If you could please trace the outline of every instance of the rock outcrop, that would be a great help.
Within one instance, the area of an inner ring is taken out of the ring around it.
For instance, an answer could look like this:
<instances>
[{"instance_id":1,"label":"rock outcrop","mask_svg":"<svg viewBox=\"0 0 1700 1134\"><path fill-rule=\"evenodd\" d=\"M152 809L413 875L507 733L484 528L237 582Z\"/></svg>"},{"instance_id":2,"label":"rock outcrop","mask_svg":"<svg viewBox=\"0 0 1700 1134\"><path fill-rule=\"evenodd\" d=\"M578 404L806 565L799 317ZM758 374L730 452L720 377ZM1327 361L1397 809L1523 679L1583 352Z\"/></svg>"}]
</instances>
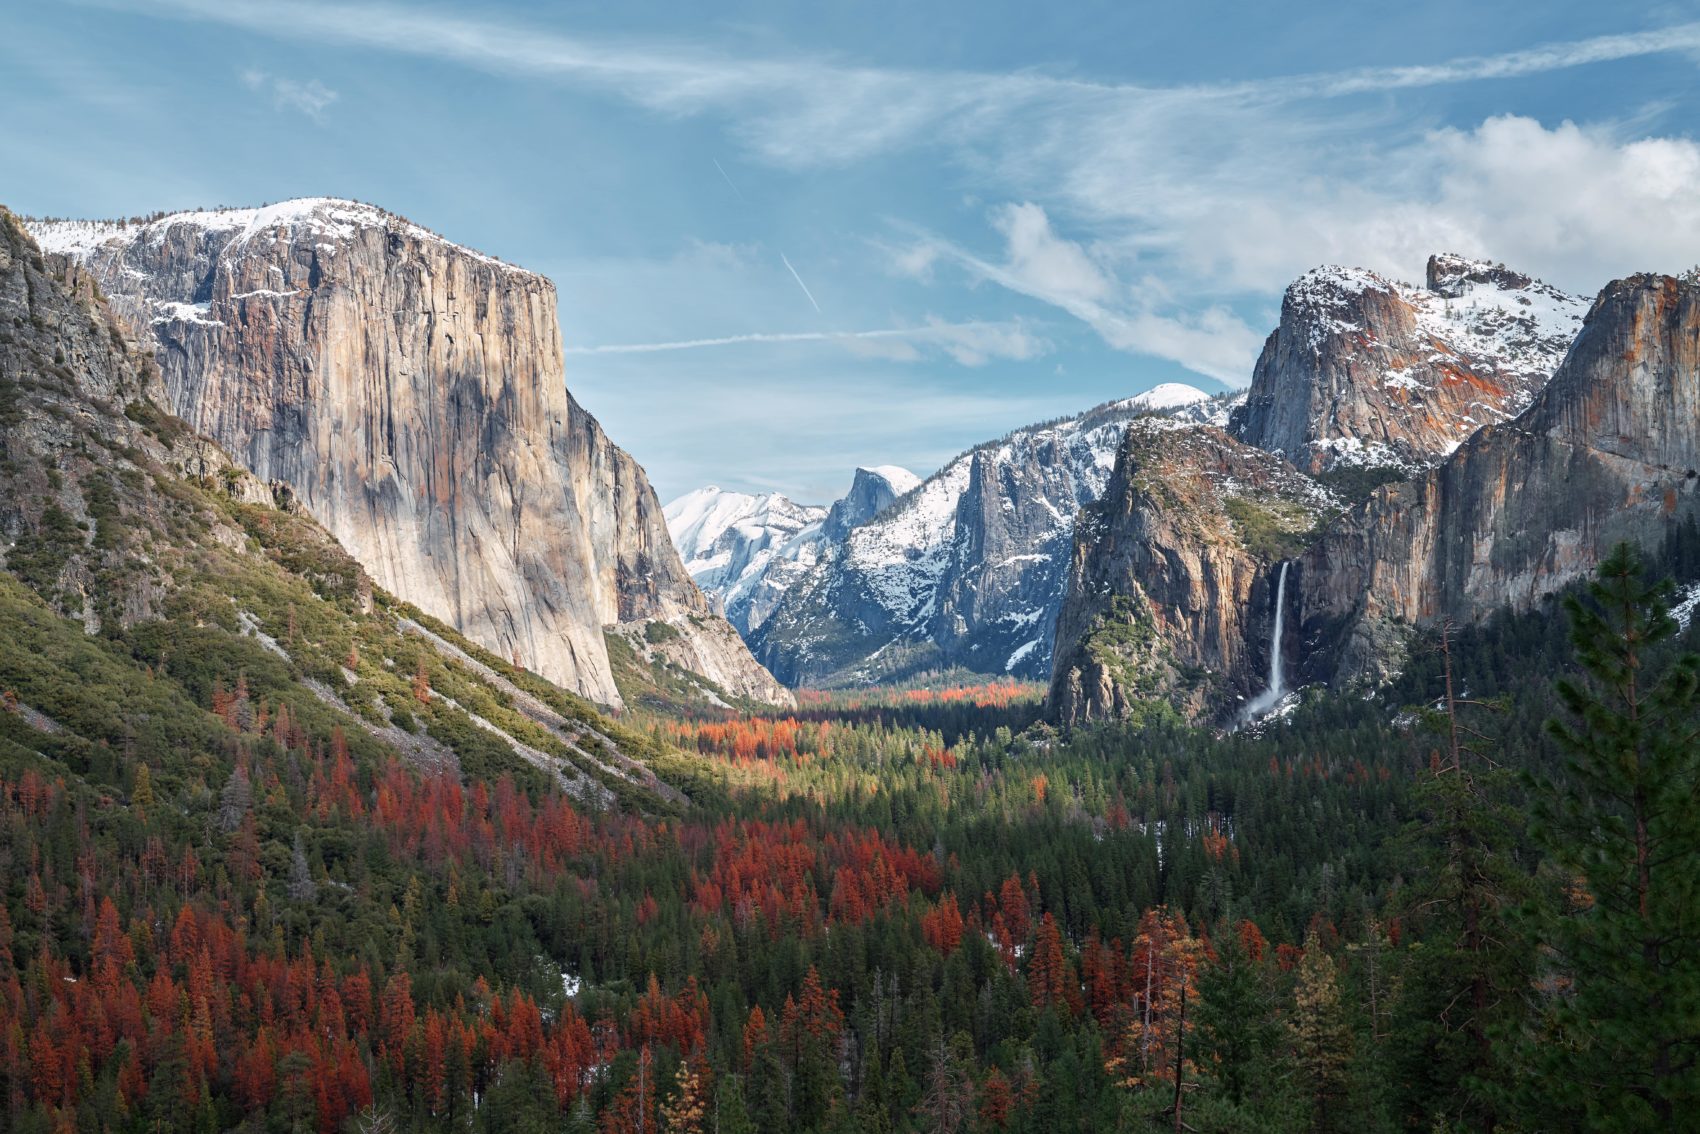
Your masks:
<instances>
[{"instance_id":1,"label":"rock outcrop","mask_svg":"<svg viewBox=\"0 0 1700 1134\"><path fill-rule=\"evenodd\" d=\"M1343 467L1389 468L1408 475L1439 462L1480 427L1514 417L1526 407L1556 369L1579 328L1586 302L1500 266L1439 254L1428 261L1426 288L1414 288L1361 269L1326 267L1307 273L1288 288L1279 326L1264 344L1244 406L1234 413L1230 428L1241 440L1286 457L1304 471L1315 474Z\"/></svg>"},{"instance_id":2,"label":"rock outcrop","mask_svg":"<svg viewBox=\"0 0 1700 1134\"><path fill-rule=\"evenodd\" d=\"M96 283L137 340L152 343L163 378L157 396L163 407L222 444L261 479L281 481L380 583L491 649L599 702L618 705L603 628L665 620L689 638L718 618L686 573L666 533L659 503L640 468L565 390L554 287L542 277L455 245L400 218L354 202L312 198L264 208L177 214L138 224L59 222L32 225L43 248L67 273ZM732 693L778 703L790 698L747 654L723 649L724 635L710 632L699 655L709 680Z\"/></svg>"},{"instance_id":3,"label":"rock outcrop","mask_svg":"<svg viewBox=\"0 0 1700 1134\"><path fill-rule=\"evenodd\" d=\"M1168 704L1190 717L1223 717L1259 690L1268 667L1274 604L1271 565L1302 547L1319 525L1339 510L1331 495L1279 457L1241 443L1214 427L1147 418L1130 424L1117 456L1115 469L1101 498L1083 511L1075 536L1067 596L1058 619L1050 698L1053 710L1064 723L1138 718L1155 703Z\"/></svg>"},{"instance_id":4,"label":"rock outcrop","mask_svg":"<svg viewBox=\"0 0 1700 1134\"><path fill-rule=\"evenodd\" d=\"M1525 607L1590 571L1619 539L1655 548L1673 526L1700 510L1700 285L1644 275L1614 282L1596 300L1564 364L1520 418L1479 431L1445 462L1409 483L1385 486L1330 527L1296 564L1296 604L1302 677L1339 683L1380 679L1398 666L1407 628L1441 619L1476 620L1506 605Z\"/></svg>"},{"instance_id":5,"label":"rock outcrop","mask_svg":"<svg viewBox=\"0 0 1700 1134\"><path fill-rule=\"evenodd\" d=\"M213 486L223 498L293 512L293 496L283 484L266 484L237 466L219 447L147 401L161 379L154 361L128 343L121 323L86 280L68 279L45 258L17 218L0 206L0 553L3 569L46 601L57 613L77 619L87 633L117 632L173 614L169 602L206 572L199 551L263 558L229 518L199 507L209 496L187 486ZM360 613L371 610L372 581L324 532L303 519L298 532L321 594L336 594ZM230 611L217 611L208 617L230 619Z\"/></svg>"},{"instance_id":6,"label":"rock outcrop","mask_svg":"<svg viewBox=\"0 0 1700 1134\"><path fill-rule=\"evenodd\" d=\"M849 493L833 504L823 522L822 535L829 542L837 543L845 539L851 530L868 522L881 514L900 498L920 485L922 479L899 466L878 466L856 468Z\"/></svg>"}]
</instances>

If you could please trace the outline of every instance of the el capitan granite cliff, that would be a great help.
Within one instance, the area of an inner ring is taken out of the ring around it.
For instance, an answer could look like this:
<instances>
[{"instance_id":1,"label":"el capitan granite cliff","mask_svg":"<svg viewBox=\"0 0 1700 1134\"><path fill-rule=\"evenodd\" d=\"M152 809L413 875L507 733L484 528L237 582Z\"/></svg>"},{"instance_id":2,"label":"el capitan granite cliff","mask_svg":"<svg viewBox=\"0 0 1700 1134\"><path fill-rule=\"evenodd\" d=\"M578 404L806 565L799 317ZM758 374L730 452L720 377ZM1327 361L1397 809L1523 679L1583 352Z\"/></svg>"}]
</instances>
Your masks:
<instances>
[{"instance_id":1,"label":"el capitan granite cliff","mask_svg":"<svg viewBox=\"0 0 1700 1134\"><path fill-rule=\"evenodd\" d=\"M790 701L693 585L668 537L658 501L641 469L566 391L554 286L545 278L467 249L372 206L334 199L303 199L263 208L180 213L140 223L32 222L32 231L53 263L95 281L131 334L156 349L163 407L225 446L259 478L283 482L380 583L500 654L603 704L620 705L604 633L623 626L628 640L653 620L675 628L655 651L731 694L780 704Z\"/></svg>"}]
</instances>

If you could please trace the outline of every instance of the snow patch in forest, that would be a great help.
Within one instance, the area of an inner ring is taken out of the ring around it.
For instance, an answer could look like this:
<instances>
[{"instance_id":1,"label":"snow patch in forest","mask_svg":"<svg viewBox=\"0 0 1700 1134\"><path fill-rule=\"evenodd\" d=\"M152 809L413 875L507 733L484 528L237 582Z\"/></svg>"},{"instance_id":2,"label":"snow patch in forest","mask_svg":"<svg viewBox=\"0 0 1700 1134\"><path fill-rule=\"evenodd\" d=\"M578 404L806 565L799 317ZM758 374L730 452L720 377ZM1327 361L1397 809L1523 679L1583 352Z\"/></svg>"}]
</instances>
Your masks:
<instances>
[{"instance_id":1,"label":"snow patch in forest","mask_svg":"<svg viewBox=\"0 0 1700 1134\"><path fill-rule=\"evenodd\" d=\"M1678 600L1673 606L1671 612L1683 630L1687 630L1692 620L1695 609L1700 605L1700 581L1680 590Z\"/></svg>"}]
</instances>

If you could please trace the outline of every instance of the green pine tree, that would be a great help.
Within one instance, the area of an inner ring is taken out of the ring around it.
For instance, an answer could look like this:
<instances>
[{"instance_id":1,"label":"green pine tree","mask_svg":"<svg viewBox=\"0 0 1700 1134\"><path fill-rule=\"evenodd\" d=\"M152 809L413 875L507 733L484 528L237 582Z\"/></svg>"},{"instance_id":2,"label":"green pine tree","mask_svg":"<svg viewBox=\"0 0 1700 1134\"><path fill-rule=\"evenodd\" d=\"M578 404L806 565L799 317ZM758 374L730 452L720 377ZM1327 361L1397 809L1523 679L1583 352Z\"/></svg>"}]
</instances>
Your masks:
<instances>
[{"instance_id":1,"label":"green pine tree","mask_svg":"<svg viewBox=\"0 0 1700 1134\"><path fill-rule=\"evenodd\" d=\"M1265 975L1231 931L1223 935L1216 963L1203 966L1199 978L1199 1001L1195 1011L1195 1047L1212 1073L1213 1083L1230 1102L1238 1104L1259 1093L1267 1077L1266 1061L1279 1042L1279 1025L1274 1017L1272 1000Z\"/></svg>"},{"instance_id":2,"label":"green pine tree","mask_svg":"<svg viewBox=\"0 0 1700 1134\"><path fill-rule=\"evenodd\" d=\"M1442 630L1443 699L1428 721L1443 740L1412 796L1419 809L1408 836L1415 842L1413 886L1405 904L1410 929L1422 939L1409 953L1390 1025L1384 1033L1372 1020L1377 1039L1386 1041L1391 1099L1406 1124L1428 1126L1439 1123L1492 1133L1498 1122L1505 1092L1516 1071L1495 1038L1521 1025L1526 1001L1517 991L1530 985L1533 948L1515 926L1514 909L1529 893L1526 875L1515 862L1522 822L1511 804L1513 777L1486 755L1492 741L1472 724L1483 708L1502 709L1503 705L1460 698L1455 690L1452 627Z\"/></svg>"},{"instance_id":3,"label":"green pine tree","mask_svg":"<svg viewBox=\"0 0 1700 1134\"><path fill-rule=\"evenodd\" d=\"M749 1113L745 1097L743 1077L735 1075L727 1075L716 1082L714 1100L709 1112L707 1127L716 1134L755 1134L756 1126Z\"/></svg>"},{"instance_id":4,"label":"green pine tree","mask_svg":"<svg viewBox=\"0 0 1700 1134\"><path fill-rule=\"evenodd\" d=\"M1548 726L1565 757L1563 779L1543 786L1537 801L1538 834L1566 875L1568 900L1546 928L1555 959L1547 1032L1541 1038L1530 1100L1558 1124L1604 1130L1674 1130L1700 1109L1700 893L1700 658L1659 648L1679 629L1669 612L1672 590L1668 582L1648 583L1642 558L1622 544L1600 566L1586 598L1567 601L1576 656L1587 677L1558 683L1565 715Z\"/></svg>"},{"instance_id":5,"label":"green pine tree","mask_svg":"<svg viewBox=\"0 0 1700 1134\"><path fill-rule=\"evenodd\" d=\"M1293 1010L1289 1023L1293 1061L1301 1089L1311 1103L1314 1131L1325 1132L1344 1128L1344 1105L1351 1068L1353 1041L1342 1003L1336 967L1313 928L1305 939L1304 954L1298 968Z\"/></svg>"}]
</instances>

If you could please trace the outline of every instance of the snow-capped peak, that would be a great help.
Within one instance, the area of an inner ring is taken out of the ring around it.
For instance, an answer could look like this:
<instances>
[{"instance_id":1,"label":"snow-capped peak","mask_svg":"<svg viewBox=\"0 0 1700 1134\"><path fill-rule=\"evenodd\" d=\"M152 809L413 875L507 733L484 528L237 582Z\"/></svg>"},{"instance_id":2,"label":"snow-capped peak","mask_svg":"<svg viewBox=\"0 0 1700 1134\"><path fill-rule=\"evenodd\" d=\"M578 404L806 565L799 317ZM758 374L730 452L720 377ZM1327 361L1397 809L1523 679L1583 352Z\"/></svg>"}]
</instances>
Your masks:
<instances>
[{"instance_id":1,"label":"snow-capped peak","mask_svg":"<svg viewBox=\"0 0 1700 1134\"><path fill-rule=\"evenodd\" d=\"M780 493L750 494L708 486L679 497L663 509L670 534L688 572L705 593L718 600L734 625L747 634L772 608L792 576L812 566L818 556L825 508L797 504Z\"/></svg>"},{"instance_id":2,"label":"snow-capped peak","mask_svg":"<svg viewBox=\"0 0 1700 1134\"><path fill-rule=\"evenodd\" d=\"M228 248L237 246L259 234L274 230L304 230L335 239L349 239L363 229L378 228L395 230L415 239L446 245L475 258L512 271L523 272L520 268L453 242L417 224L372 205L347 199L328 197L301 197L259 207L201 209L173 213L135 223L119 220L27 220L26 226L43 251L83 258L109 244L160 240L171 228L188 227L212 234L229 235Z\"/></svg>"},{"instance_id":3,"label":"snow-capped peak","mask_svg":"<svg viewBox=\"0 0 1700 1134\"><path fill-rule=\"evenodd\" d=\"M865 472L883 479L891 488L893 495L900 497L921 484L921 478L905 468L893 465L880 465L876 466L860 466L858 472Z\"/></svg>"},{"instance_id":4,"label":"snow-capped peak","mask_svg":"<svg viewBox=\"0 0 1700 1134\"><path fill-rule=\"evenodd\" d=\"M707 555L726 532L736 528L757 539L762 532L773 532L788 536L824 516L826 509L796 504L780 493L754 494L727 490L711 485L681 496L665 506L663 510L669 533L687 566Z\"/></svg>"},{"instance_id":5,"label":"snow-capped peak","mask_svg":"<svg viewBox=\"0 0 1700 1134\"><path fill-rule=\"evenodd\" d=\"M1196 387L1183 383L1169 382L1160 384L1127 400L1127 405L1132 408L1148 411L1162 411L1175 409L1209 400L1210 395Z\"/></svg>"},{"instance_id":6,"label":"snow-capped peak","mask_svg":"<svg viewBox=\"0 0 1700 1134\"><path fill-rule=\"evenodd\" d=\"M1581 327L1590 303L1502 265L1451 254L1430 257L1423 285L1399 281L1365 269L1326 265L1305 273L1286 290L1280 329L1260 357L1245 411L1233 418L1239 439L1279 453L1314 473L1348 464L1414 470L1437 463L1480 428L1521 414L1559 366Z\"/></svg>"}]
</instances>

